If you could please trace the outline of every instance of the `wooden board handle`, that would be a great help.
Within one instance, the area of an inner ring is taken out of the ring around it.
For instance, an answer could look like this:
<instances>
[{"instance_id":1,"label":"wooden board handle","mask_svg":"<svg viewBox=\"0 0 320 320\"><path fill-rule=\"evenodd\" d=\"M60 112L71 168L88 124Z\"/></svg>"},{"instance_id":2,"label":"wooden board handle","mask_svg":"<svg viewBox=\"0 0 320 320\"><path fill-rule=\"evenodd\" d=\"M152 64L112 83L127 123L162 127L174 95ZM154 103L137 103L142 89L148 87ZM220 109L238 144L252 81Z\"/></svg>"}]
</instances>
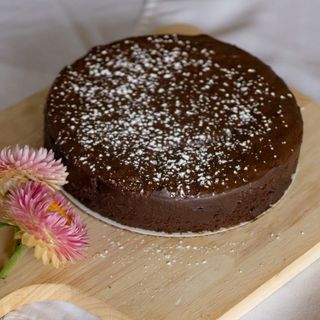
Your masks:
<instances>
[{"instance_id":1,"label":"wooden board handle","mask_svg":"<svg viewBox=\"0 0 320 320\"><path fill-rule=\"evenodd\" d=\"M52 283L54 284L45 284L33 285L22 288L13 292L0 300L0 318L12 311L31 303L43 301L64 301L75 305L85 310L91 314L98 317L103 320L128 320L130 319L97 298L81 293L76 289L66 285Z\"/></svg>"},{"instance_id":2,"label":"wooden board handle","mask_svg":"<svg viewBox=\"0 0 320 320\"><path fill-rule=\"evenodd\" d=\"M185 35L195 35L203 33L200 29L192 25L188 24L170 24L172 25L167 25L159 27L153 30L152 34L170 34L175 33Z\"/></svg>"}]
</instances>

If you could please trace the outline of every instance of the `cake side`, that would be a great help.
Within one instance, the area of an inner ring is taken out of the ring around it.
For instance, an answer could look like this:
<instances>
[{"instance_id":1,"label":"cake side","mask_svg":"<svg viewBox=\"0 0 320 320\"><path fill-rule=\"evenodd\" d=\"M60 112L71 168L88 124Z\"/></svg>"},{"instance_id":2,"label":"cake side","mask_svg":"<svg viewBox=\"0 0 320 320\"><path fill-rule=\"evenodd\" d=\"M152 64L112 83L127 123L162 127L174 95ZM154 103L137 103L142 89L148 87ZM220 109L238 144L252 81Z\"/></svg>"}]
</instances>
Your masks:
<instances>
[{"instance_id":1,"label":"cake side","mask_svg":"<svg viewBox=\"0 0 320 320\"><path fill-rule=\"evenodd\" d=\"M262 213L269 208L281 198L291 183L297 165L300 149L296 150L287 162L269 171L260 179L248 185L242 186L229 192L219 194L214 196L210 195L196 198L182 199L172 198L166 190L155 191L149 196L122 190L110 181L103 181L97 177L93 177L88 173L68 163L55 144L50 142L50 137L46 136L46 146L54 150L55 154L63 159L64 164L68 167L70 182L65 186L65 190L90 209L118 223L132 227L161 232L174 233L217 231L224 228L230 228L255 219Z\"/></svg>"}]
</instances>

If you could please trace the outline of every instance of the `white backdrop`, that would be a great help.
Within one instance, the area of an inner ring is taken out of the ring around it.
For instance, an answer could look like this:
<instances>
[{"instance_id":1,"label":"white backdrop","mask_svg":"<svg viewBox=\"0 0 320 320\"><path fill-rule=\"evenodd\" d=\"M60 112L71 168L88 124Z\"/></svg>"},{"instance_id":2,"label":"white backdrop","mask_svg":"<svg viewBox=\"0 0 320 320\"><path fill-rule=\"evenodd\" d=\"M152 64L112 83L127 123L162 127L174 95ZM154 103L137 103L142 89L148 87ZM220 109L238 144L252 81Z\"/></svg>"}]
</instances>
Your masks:
<instances>
[{"instance_id":1,"label":"white backdrop","mask_svg":"<svg viewBox=\"0 0 320 320\"><path fill-rule=\"evenodd\" d=\"M174 23L189 23L197 26L207 33L235 44L253 53L272 66L287 83L320 103L320 17L320 0L199 0L115 0L0 0L0 108L10 105L35 92L49 85L61 68L76 59L94 45L108 42L132 35L149 33L158 26ZM320 262L316 262L298 277L289 283L243 318L247 320L259 319L320 319Z\"/></svg>"}]
</instances>

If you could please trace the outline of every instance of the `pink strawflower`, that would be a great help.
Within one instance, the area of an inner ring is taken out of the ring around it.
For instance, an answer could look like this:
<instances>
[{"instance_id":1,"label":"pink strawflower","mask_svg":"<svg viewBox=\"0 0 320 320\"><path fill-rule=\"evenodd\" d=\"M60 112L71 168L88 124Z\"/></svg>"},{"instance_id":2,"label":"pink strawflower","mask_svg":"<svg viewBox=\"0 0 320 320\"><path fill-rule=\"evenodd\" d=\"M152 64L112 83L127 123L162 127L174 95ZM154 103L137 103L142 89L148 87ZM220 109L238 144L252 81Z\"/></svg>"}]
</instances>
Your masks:
<instances>
[{"instance_id":1,"label":"pink strawflower","mask_svg":"<svg viewBox=\"0 0 320 320\"><path fill-rule=\"evenodd\" d=\"M14 147L6 147L0 151L0 194L5 195L8 190L18 182L25 182L29 180L41 182L53 189L59 189L67 182L66 179L68 174L65 167L61 162L61 160L55 160L53 151L42 148L36 150L28 146L21 148L18 145Z\"/></svg>"},{"instance_id":2,"label":"pink strawflower","mask_svg":"<svg viewBox=\"0 0 320 320\"><path fill-rule=\"evenodd\" d=\"M85 226L81 221L80 216L76 214L72 206L65 199L62 195L55 193L45 185L35 182L28 182L19 186L9 193L8 198L6 202L7 206L6 220L11 224L18 226L20 230L16 235L16 239L21 239L21 243L28 247L35 248L35 255L37 259L42 259L44 264L51 264L56 268L68 261L71 261L82 256L88 244L87 230Z\"/></svg>"}]
</instances>

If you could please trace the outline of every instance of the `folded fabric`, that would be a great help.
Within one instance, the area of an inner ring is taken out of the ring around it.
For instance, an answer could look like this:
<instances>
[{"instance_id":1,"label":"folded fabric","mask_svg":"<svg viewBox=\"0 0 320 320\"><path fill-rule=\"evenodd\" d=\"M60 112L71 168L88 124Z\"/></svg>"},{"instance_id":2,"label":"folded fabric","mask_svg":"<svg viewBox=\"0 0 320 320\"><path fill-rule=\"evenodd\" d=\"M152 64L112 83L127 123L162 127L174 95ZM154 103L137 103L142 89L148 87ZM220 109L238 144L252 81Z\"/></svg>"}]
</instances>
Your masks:
<instances>
[{"instance_id":1,"label":"folded fabric","mask_svg":"<svg viewBox=\"0 0 320 320\"><path fill-rule=\"evenodd\" d=\"M17 310L11 312L4 316L1 320L80 320L97 320L100 319L90 314L86 311L70 303L62 301L41 301L26 305Z\"/></svg>"}]
</instances>

